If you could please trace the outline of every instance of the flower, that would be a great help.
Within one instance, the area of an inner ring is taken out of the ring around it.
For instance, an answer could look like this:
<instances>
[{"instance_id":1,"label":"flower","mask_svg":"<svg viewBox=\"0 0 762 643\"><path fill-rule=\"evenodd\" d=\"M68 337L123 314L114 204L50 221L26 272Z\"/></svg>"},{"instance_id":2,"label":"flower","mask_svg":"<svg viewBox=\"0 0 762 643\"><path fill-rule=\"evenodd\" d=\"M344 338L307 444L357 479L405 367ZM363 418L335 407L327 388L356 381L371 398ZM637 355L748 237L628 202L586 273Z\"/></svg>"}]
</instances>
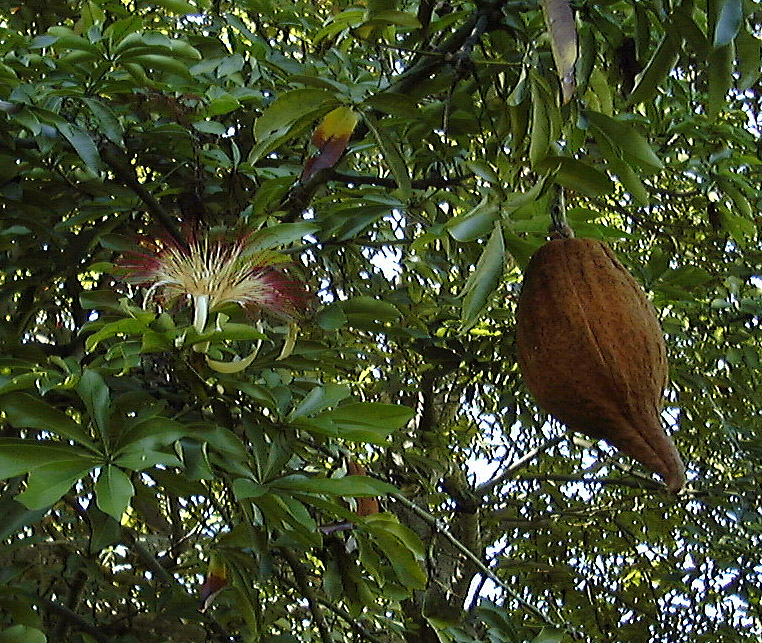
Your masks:
<instances>
[{"instance_id":1,"label":"flower","mask_svg":"<svg viewBox=\"0 0 762 643\"><path fill-rule=\"evenodd\" d=\"M202 235L191 234L188 244L184 246L173 240L157 241L143 240L144 251L128 253L121 263L130 282L150 286L145 298L146 304L154 297L167 302L179 299L192 299L194 311L194 326L199 333L203 332L209 312L232 302L250 310L264 311L289 320L297 316L306 303L306 291L301 284L276 267L284 261L282 256L270 251L255 251L251 246L248 234L233 240L212 237L207 233Z\"/></svg>"}]
</instances>

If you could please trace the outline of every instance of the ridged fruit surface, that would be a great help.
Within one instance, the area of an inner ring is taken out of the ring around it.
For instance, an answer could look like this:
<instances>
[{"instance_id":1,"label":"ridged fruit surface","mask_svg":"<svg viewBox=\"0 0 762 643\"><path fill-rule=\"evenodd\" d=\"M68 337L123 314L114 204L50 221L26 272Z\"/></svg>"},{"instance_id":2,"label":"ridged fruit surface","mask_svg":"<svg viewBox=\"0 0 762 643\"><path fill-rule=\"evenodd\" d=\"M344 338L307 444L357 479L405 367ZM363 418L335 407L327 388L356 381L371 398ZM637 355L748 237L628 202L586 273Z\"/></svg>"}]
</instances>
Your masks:
<instances>
[{"instance_id":1,"label":"ridged fruit surface","mask_svg":"<svg viewBox=\"0 0 762 643\"><path fill-rule=\"evenodd\" d=\"M517 312L517 335L518 361L526 384L542 408L572 429L606 441L662 477L670 490L678 492L685 484L684 466L672 440L663 429L660 418L663 393L668 377L666 350L662 332L653 308L640 287L605 243L580 237L551 240L533 255L526 270Z\"/></svg>"}]
</instances>

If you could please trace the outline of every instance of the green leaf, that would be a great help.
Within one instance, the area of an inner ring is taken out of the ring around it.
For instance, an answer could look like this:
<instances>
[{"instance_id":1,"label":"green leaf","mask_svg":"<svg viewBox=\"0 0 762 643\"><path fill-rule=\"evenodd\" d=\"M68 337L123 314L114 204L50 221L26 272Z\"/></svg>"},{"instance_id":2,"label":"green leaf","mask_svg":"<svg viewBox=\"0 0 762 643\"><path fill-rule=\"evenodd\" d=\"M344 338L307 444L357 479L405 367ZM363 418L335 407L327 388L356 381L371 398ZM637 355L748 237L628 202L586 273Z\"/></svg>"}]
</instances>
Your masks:
<instances>
[{"instance_id":1,"label":"green leaf","mask_svg":"<svg viewBox=\"0 0 762 643\"><path fill-rule=\"evenodd\" d=\"M79 297L80 305L87 310L109 310L122 312L118 294L112 290L91 290L81 292Z\"/></svg>"},{"instance_id":2,"label":"green leaf","mask_svg":"<svg viewBox=\"0 0 762 643\"><path fill-rule=\"evenodd\" d=\"M404 94L385 91L381 91L368 97L363 103L374 109L390 115L414 119L420 113L419 108L415 100Z\"/></svg>"},{"instance_id":3,"label":"green leaf","mask_svg":"<svg viewBox=\"0 0 762 643\"><path fill-rule=\"evenodd\" d=\"M398 517L394 514L387 512L382 512L365 517L362 526L364 530L375 533L382 531L393 535L401 541L413 554L419 560L424 560L426 556L426 547L417 534L409 527L400 523Z\"/></svg>"},{"instance_id":4,"label":"green leaf","mask_svg":"<svg viewBox=\"0 0 762 643\"><path fill-rule=\"evenodd\" d=\"M394 305L379 299L367 296L360 296L344 301L340 304L349 325L364 328L391 323L397 320L401 317L401 313Z\"/></svg>"},{"instance_id":5,"label":"green leaf","mask_svg":"<svg viewBox=\"0 0 762 643\"><path fill-rule=\"evenodd\" d=\"M196 433L192 429L173 419L159 416L154 416L139 421L125 430L120 439L120 445L124 448L156 449L170 445L182 438Z\"/></svg>"},{"instance_id":6,"label":"green leaf","mask_svg":"<svg viewBox=\"0 0 762 643\"><path fill-rule=\"evenodd\" d=\"M0 632L0 643L46 643L48 640L45 634L40 630L32 626L21 624L16 624Z\"/></svg>"},{"instance_id":7,"label":"green leaf","mask_svg":"<svg viewBox=\"0 0 762 643\"><path fill-rule=\"evenodd\" d=\"M419 29L423 27L415 15L401 11L395 10L387 10L372 13L372 19L363 24L391 24L410 29Z\"/></svg>"},{"instance_id":8,"label":"green leaf","mask_svg":"<svg viewBox=\"0 0 762 643\"><path fill-rule=\"evenodd\" d=\"M252 247L255 251L268 250L277 247L288 246L297 241L301 240L306 236L314 233L321 228L315 224L307 222L300 222L298 223L281 223L266 227L252 235L251 240Z\"/></svg>"},{"instance_id":9,"label":"green leaf","mask_svg":"<svg viewBox=\"0 0 762 643\"><path fill-rule=\"evenodd\" d=\"M398 405L367 402L344 404L336 409L324 412L310 419L302 418L295 420L296 424L304 426L309 430L352 441L380 444L386 444L389 435L406 424L415 413L412 409Z\"/></svg>"},{"instance_id":10,"label":"green leaf","mask_svg":"<svg viewBox=\"0 0 762 643\"><path fill-rule=\"evenodd\" d=\"M350 395L350 389L348 385L334 384L330 383L323 386L317 386L312 389L291 412L288 417L289 421L299 417L312 415L329 407L334 406Z\"/></svg>"},{"instance_id":11,"label":"green leaf","mask_svg":"<svg viewBox=\"0 0 762 643\"><path fill-rule=\"evenodd\" d=\"M571 189L582 192L593 197L611 193L613 191L614 185L610 178L604 173L585 162L568 157L554 156L549 156L537 166L537 170L541 171L553 169L555 173L555 180L562 185Z\"/></svg>"},{"instance_id":12,"label":"green leaf","mask_svg":"<svg viewBox=\"0 0 762 643\"><path fill-rule=\"evenodd\" d=\"M94 457L86 451L78 447L56 442L8 438L0 438L0 479L8 478L26 474L47 465L54 463L80 462L83 467L87 466L89 468L96 465L99 459Z\"/></svg>"},{"instance_id":13,"label":"green leaf","mask_svg":"<svg viewBox=\"0 0 762 643\"><path fill-rule=\"evenodd\" d=\"M706 107L707 115L710 120L716 119L720 112L726 107L728 94L733 84L733 62L734 58L733 43L714 49L710 55L707 68L708 82L707 103Z\"/></svg>"},{"instance_id":14,"label":"green leaf","mask_svg":"<svg viewBox=\"0 0 762 643\"><path fill-rule=\"evenodd\" d=\"M504 240L506 248L518 266L524 271L531 257L542 243L535 240L528 240L526 237L520 236L512 232L506 231L504 234Z\"/></svg>"},{"instance_id":15,"label":"green leaf","mask_svg":"<svg viewBox=\"0 0 762 643\"><path fill-rule=\"evenodd\" d=\"M35 510L33 511L28 509L11 497L5 496L0 499L0 514L4 518L0 526L0 539L4 540L13 536L22 528L33 524L39 521L46 514L45 510Z\"/></svg>"},{"instance_id":16,"label":"green leaf","mask_svg":"<svg viewBox=\"0 0 762 643\"><path fill-rule=\"evenodd\" d=\"M271 488L288 491L298 491L306 493L326 494L330 495L352 497L371 497L387 495L398 491L394 486L384 482L368 476L350 475L340 478L322 478L293 475L274 480L267 483Z\"/></svg>"},{"instance_id":17,"label":"green leaf","mask_svg":"<svg viewBox=\"0 0 762 643\"><path fill-rule=\"evenodd\" d=\"M762 73L761 67L759 62L762 57L762 41L746 29L742 29L735 41L737 65L737 70L740 76L737 85L737 89L741 92L748 90L756 83Z\"/></svg>"},{"instance_id":18,"label":"green leaf","mask_svg":"<svg viewBox=\"0 0 762 643\"><path fill-rule=\"evenodd\" d=\"M499 208L498 204L484 197L481 202L468 212L462 215L454 217L446 222L445 227L451 236L456 240L460 242L470 242L485 236L494 228L494 223L499 215Z\"/></svg>"},{"instance_id":19,"label":"green leaf","mask_svg":"<svg viewBox=\"0 0 762 643\"><path fill-rule=\"evenodd\" d=\"M50 27L46 33L57 38L54 44L57 48L61 48L78 50L100 55L101 51L96 44L90 42L68 27L58 25Z\"/></svg>"},{"instance_id":20,"label":"green leaf","mask_svg":"<svg viewBox=\"0 0 762 643\"><path fill-rule=\"evenodd\" d=\"M591 126L607 136L611 145L619 149L635 162L643 166L659 169L663 168L663 164L653 151L648 142L638 131L628 124L601 113L590 110L585 110L584 115Z\"/></svg>"},{"instance_id":21,"label":"green leaf","mask_svg":"<svg viewBox=\"0 0 762 643\"><path fill-rule=\"evenodd\" d=\"M119 522L135 493L134 487L128 476L118 467L110 464L103 468L94 486L98 508Z\"/></svg>"},{"instance_id":22,"label":"green leaf","mask_svg":"<svg viewBox=\"0 0 762 643\"><path fill-rule=\"evenodd\" d=\"M743 4L742 0L717 0L720 6L719 15L715 29L713 46L719 48L726 46L735 39L743 22Z\"/></svg>"},{"instance_id":23,"label":"green leaf","mask_svg":"<svg viewBox=\"0 0 762 643\"><path fill-rule=\"evenodd\" d=\"M108 442L108 428L111 402L108 388L100 374L92 368L86 370L81 377L77 387L78 394L85 404L89 414L95 425L98 429L104 442Z\"/></svg>"},{"instance_id":24,"label":"green leaf","mask_svg":"<svg viewBox=\"0 0 762 643\"><path fill-rule=\"evenodd\" d=\"M481 313L485 308L490 298L498 286L505 267L505 249L501 223L496 222L491 236L484 249L474 270L469 277L462 294L463 300L461 315L461 320L465 326L469 326L475 323Z\"/></svg>"},{"instance_id":25,"label":"green leaf","mask_svg":"<svg viewBox=\"0 0 762 643\"><path fill-rule=\"evenodd\" d=\"M64 438L78 443L97 453L98 449L82 425L61 411L50 406L39 397L19 392L13 392L0 397L0 409L5 412L10 424L18 428L31 428L52 433Z\"/></svg>"},{"instance_id":26,"label":"green leaf","mask_svg":"<svg viewBox=\"0 0 762 643\"><path fill-rule=\"evenodd\" d=\"M88 337L86 341L86 349L91 352L99 345L101 341L117 336L122 335L130 336L137 335L148 329L149 324L155 317L154 313L149 313L147 317L141 316L122 319L104 324L99 330Z\"/></svg>"},{"instance_id":27,"label":"green leaf","mask_svg":"<svg viewBox=\"0 0 762 643\"><path fill-rule=\"evenodd\" d=\"M564 630L554 627L544 627L536 637L532 639L531 643L561 643L564 636Z\"/></svg>"},{"instance_id":28,"label":"green leaf","mask_svg":"<svg viewBox=\"0 0 762 643\"><path fill-rule=\"evenodd\" d=\"M224 93L210 101L205 110L205 115L211 117L229 113L241 107L241 103L230 94Z\"/></svg>"},{"instance_id":29,"label":"green leaf","mask_svg":"<svg viewBox=\"0 0 762 643\"><path fill-rule=\"evenodd\" d=\"M391 564L395 574L402 585L410 590L419 590L425 588L427 579L424 571L413 552L401 541L395 536L380 530L371 531L371 536Z\"/></svg>"},{"instance_id":30,"label":"green leaf","mask_svg":"<svg viewBox=\"0 0 762 643\"><path fill-rule=\"evenodd\" d=\"M533 167L546 157L548 152L551 140L551 134L550 123L547 111L545 97L537 89L535 83L532 83L531 124L529 151L530 165Z\"/></svg>"},{"instance_id":31,"label":"green leaf","mask_svg":"<svg viewBox=\"0 0 762 643\"><path fill-rule=\"evenodd\" d=\"M647 64L628 99L628 106L651 101L667 78L679 59L679 42L672 32L667 32Z\"/></svg>"},{"instance_id":32,"label":"green leaf","mask_svg":"<svg viewBox=\"0 0 762 643\"><path fill-rule=\"evenodd\" d=\"M144 448L134 444L124 448L114 460L114 464L124 469L135 471L143 471L160 465L164 467L181 467L184 465L177 456L171 453Z\"/></svg>"},{"instance_id":33,"label":"green leaf","mask_svg":"<svg viewBox=\"0 0 762 643\"><path fill-rule=\"evenodd\" d=\"M339 102L332 93L323 89L313 88L300 88L280 94L265 110L261 116L256 120L254 127L254 137L257 142L267 140L280 130L291 126L297 121L306 117L317 119L332 109L339 106Z\"/></svg>"},{"instance_id":34,"label":"green leaf","mask_svg":"<svg viewBox=\"0 0 762 643\"><path fill-rule=\"evenodd\" d=\"M96 173L101 169L102 164L98 150L90 135L84 130L78 126L74 125L62 120L56 121L56 127L61 134L65 137L85 164L92 172Z\"/></svg>"},{"instance_id":35,"label":"green leaf","mask_svg":"<svg viewBox=\"0 0 762 643\"><path fill-rule=\"evenodd\" d=\"M616 174L621 183L634 199L638 203L643 206L648 206L650 202L650 197L644 185L635 171L625 162L618 159L613 160L609 159L609 164L612 172Z\"/></svg>"},{"instance_id":36,"label":"green leaf","mask_svg":"<svg viewBox=\"0 0 762 643\"><path fill-rule=\"evenodd\" d=\"M152 0L150 4L156 5L172 13L180 15L185 15L198 13L202 12L194 4L185 0ZM138 4L146 4L145 0L141 0Z\"/></svg>"},{"instance_id":37,"label":"green leaf","mask_svg":"<svg viewBox=\"0 0 762 643\"><path fill-rule=\"evenodd\" d=\"M17 496L18 501L28 508L33 510L46 508L54 504L71 489L73 485L89 473L93 467L93 461L89 458L78 457L70 460L44 463L30 472L25 490Z\"/></svg>"},{"instance_id":38,"label":"green leaf","mask_svg":"<svg viewBox=\"0 0 762 643\"><path fill-rule=\"evenodd\" d=\"M123 136L124 132L121 124L115 114L108 105L104 104L101 99L88 97L81 98L98 122L99 129L110 141L119 146L123 145Z\"/></svg>"},{"instance_id":39,"label":"green leaf","mask_svg":"<svg viewBox=\"0 0 762 643\"><path fill-rule=\"evenodd\" d=\"M319 311L315 318L316 323L324 330L330 331L340 328L348 323L348 319L341 305L341 302L335 302Z\"/></svg>"},{"instance_id":40,"label":"green leaf","mask_svg":"<svg viewBox=\"0 0 762 643\"><path fill-rule=\"evenodd\" d=\"M233 483L233 491L237 501L253 498L257 498L270 493L268 486L259 484L247 478L236 478Z\"/></svg>"},{"instance_id":41,"label":"green leaf","mask_svg":"<svg viewBox=\"0 0 762 643\"><path fill-rule=\"evenodd\" d=\"M407 165L397 144L389 135L385 127L377 121L373 115L368 112L363 112L363 118L368 127L371 131L397 184L402 196L403 200L409 199L412 192L412 185Z\"/></svg>"},{"instance_id":42,"label":"green leaf","mask_svg":"<svg viewBox=\"0 0 762 643\"><path fill-rule=\"evenodd\" d=\"M130 57L129 63L139 65L146 71L151 70L164 72L186 78L190 78L190 73L187 65L176 58L168 55L147 54Z\"/></svg>"}]
</instances>

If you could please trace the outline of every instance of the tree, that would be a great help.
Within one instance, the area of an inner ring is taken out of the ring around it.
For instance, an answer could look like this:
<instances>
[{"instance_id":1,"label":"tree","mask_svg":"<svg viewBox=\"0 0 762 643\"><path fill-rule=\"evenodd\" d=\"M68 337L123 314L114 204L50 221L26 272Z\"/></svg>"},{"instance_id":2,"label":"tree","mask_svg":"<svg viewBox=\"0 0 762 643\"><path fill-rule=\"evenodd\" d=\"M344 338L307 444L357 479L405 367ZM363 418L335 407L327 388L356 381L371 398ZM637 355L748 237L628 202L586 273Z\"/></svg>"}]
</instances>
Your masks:
<instances>
[{"instance_id":1,"label":"tree","mask_svg":"<svg viewBox=\"0 0 762 643\"><path fill-rule=\"evenodd\" d=\"M762 633L760 546L760 253L759 240L760 9L751 1L480 1L80 0L0 4L0 248L2 263L0 494L0 639L19 641L646 641L756 641ZM689 487L675 498L656 478L607 446L568 432L536 406L520 379L514 348L514 309L527 259L545 240L554 206L580 235L607 240L653 299L667 338L671 376L664 418L687 465Z\"/></svg>"}]
</instances>

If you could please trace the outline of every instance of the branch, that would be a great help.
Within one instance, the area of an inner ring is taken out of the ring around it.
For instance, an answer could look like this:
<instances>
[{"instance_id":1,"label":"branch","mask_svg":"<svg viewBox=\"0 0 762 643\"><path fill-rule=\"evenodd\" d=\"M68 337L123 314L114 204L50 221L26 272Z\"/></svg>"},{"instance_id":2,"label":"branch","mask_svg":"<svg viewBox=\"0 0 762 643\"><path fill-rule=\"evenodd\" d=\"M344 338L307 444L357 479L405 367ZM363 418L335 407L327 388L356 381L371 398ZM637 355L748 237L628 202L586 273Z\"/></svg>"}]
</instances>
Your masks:
<instances>
[{"instance_id":1,"label":"branch","mask_svg":"<svg viewBox=\"0 0 762 643\"><path fill-rule=\"evenodd\" d=\"M364 638L371 643L387 643L387 639L382 639L371 633L354 617L344 610L325 599L319 598L319 603L334 613L347 623Z\"/></svg>"},{"instance_id":2,"label":"branch","mask_svg":"<svg viewBox=\"0 0 762 643\"><path fill-rule=\"evenodd\" d=\"M75 630L80 631L92 637L101 643L108 643L112 640L110 636L103 634L102 629L90 623L73 611L67 607L51 600L36 595L32 593L25 592L23 595L31 601L50 612L54 613L69 623Z\"/></svg>"},{"instance_id":3,"label":"branch","mask_svg":"<svg viewBox=\"0 0 762 643\"><path fill-rule=\"evenodd\" d=\"M428 58L423 59L406 71L391 85L382 92L405 93L411 90L420 81L444 66L459 65L469 56L475 44L491 25L500 25L502 0L494 0L479 7L458 30L449 37L442 46L426 54ZM316 191L331 178L332 170L327 168L317 172L304 183L296 182L278 209L286 212L280 219L284 222L294 222L309 205ZM355 130L353 138L363 138L367 131L361 126ZM392 182L390 186L396 188L396 182Z\"/></svg>"},{"instance_id":4,"label":"branch","mask_svg":"<svg viewBox=\"0 0 762 643\"><path fill-rule=\"evenodd\" d=\"M115 145L105 141L100 148L102 158L109 167L118 181L134 192L141 200L145 206L146 211L160 224L181 248L188 250L188 243L177 226L176 220L140 182L134 169L125 154Z\"/></svg>"},{"instance_id":5,"label":"branch","mask_svg":"<svg viewBox=\"0 0 762 643\"><path fill-rule=\"evenodd\" d=\"M412 511L434 528L434 530L443 536L457 549L477 567L481 573L503 589L509 596L546 624L555 627L569 631L573 636L578 637L578 633L572 630L568 624L561 625L555 622L547 616L537 607L528 602L503 581L478 557L449 532L440 522L437 518L400 494L396 493L390 495L396 500Z\"/></svg>"},{"instance_id":6,"label":"branch","mask_svg":"<svg viewBox=\"0 0 762 643\"><path fill-rule=\"evenodd\" d=\"M385 177L362 175L357 175L333 171L328 179L356 185L375 185L392 189L396 189L398 186L396 180L390 177ZM461 180L442 177L434 177L429 179L416 179L411 181L411 186L415 189L423 190L429 188L444 188L461 185Z\"/></svg>"},{"instance_id":7,"label":"branch","mask_svg":"<svg viewBox=\"0 0 762 643\"><path fill-rule=\"evenodd\" d=\"M323 614L319 606L319 601L312 587L309 583L304 565L299 560L295 554L288 548L283 547L278 550L281 556L284 558L291 569L299 589L307 600L309 607L323 643L334 643L330 633Z\"/></svg>"},{"instance_id":8,"label":"branch","mask_svg":"<svg viewBox=\"0 0 762 643\"><path fill-rule=\"evenodd\" d=\"M569 431L567 431L562 434L545 442L527 453L510 465L498 476L477 486L474 494L483 496L489 494L498 486L512 477L515 472L527 465L536 457L542 453L555 446L567 438Z\"/></svg>"},{"instance_id":9,"label":"branch","mask_svg":"<svg viewBox=\"0 0 762 643\"><path fill-rule=\"evenodd\" d=\"M666 490L666 486L656 481L645 478L634 479L605 477L599 478L593 478L576 475L560 474L538 474L522 476L516 479L522 481L555 482L572 482L590 484L599 484L605 486L621 486L638 489L661 490Z\"/></svg>"},{"instance_id":10,"label":"branch","mask_svg":"<svg viewBox=\"0 0 762 643\"><path fill-rule=\"evenodd\" d=\"M456 31L439 47L428 54L435 57L421 60L407 71L403 73L397 81L389 87L387 91L398 93L406 93L422 80L428 77L441 67L462 61L464 56L468 56L474 45L487 30L490 24L497 25L501 23L500 19L492 19L495 13L500 11L501 2L486 3L473 12L466 22ZM461 52L462 56L457 55Z\"/></svg>"}]
</instances>

